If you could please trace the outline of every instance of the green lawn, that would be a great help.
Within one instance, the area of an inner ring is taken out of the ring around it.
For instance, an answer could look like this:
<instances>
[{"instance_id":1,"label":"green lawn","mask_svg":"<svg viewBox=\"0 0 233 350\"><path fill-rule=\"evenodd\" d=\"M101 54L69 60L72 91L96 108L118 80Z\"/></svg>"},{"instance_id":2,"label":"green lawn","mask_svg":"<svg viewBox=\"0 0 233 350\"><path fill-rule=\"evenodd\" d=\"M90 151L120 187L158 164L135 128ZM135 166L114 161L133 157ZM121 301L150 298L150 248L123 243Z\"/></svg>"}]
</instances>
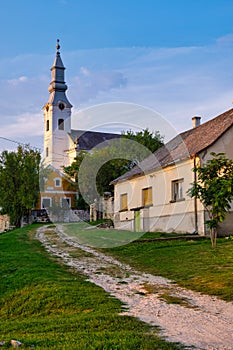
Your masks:
<instances>
[{"instance_id":1,"label":"green lawn","mask_svg":"<svg viewBox=\"0 0 233 350\"><path fill-rule=\"evenodd\" d=\"M227 240L223 238L219 238L217 242L217 248L213 250L209 239L199 240L190 239L189 241L179 240L181 241L160 241L137 243L137 242L105 250L105 252L114 256L120 260L136 268L145 272L166 277L175 281L182 286L211 295L215 295L227 301L233 301L233 240ZM147 233L142 238L149 238L161 236L167 236L156 233Z\"/></svg>"},{"instance_id":2,"label":"green lawn","mask_svg":"<svg viewBox=\"0 0 233 350\"><path fill-rule=\"evenodd\" d=\"M87 245L98 248L113 247L121 246L140 238L144 234L141 232L133 232L124 230L104 229L97 229L93 226L87 223L82 222L84 223L80 223L62 224L67 234L71 236L81 244Z\"/></svg>"},{"instance_id":3,"label":"green lawn","mask_svg":"<svg viewBox=\"0 0 233 350\"><path fill-rule=\"evenodd\" d=\"M136 319L126 316L118 315L123 309L122 303L111 297L100 288L86 281L84 277L76 273L71 272L67 268L60 266L54 258L50 258L38 241L34 239L35 229L39 226L32 226L26 228L15 230L0 236L0 273L1 277L0 290L0 341L7 341L6 345L0 347L3 349L8 348L10 339L16 339L24 343L23 348L50 349L79 349L83 350L102 349L136 350L157 349L181 349L181 346L165 342L156 336L156 328L151 327ZM132 244L132 248L137 247Z\"/></svg>"},{"instance_id":4,"label":"green lawn","mask_svg":"<svg viewBox=\"0 0 233 350\"><path fill-rule=\"evenodd\" d=\"M133 241L137 239L143 240L147 239L160 238L177 237L177 234L156 232L140 233L109 229L102 229L94 230L90 225L82 223L83 224L70 224L64 225L65 231L75 240L81 243L100 248L107 247L103 251L136 268L142 271L166 277L175 281L182 286L211 295L215 295L227 301L233 301L233 240L222 238L217 239L217 249L212 249L210 240L208 238L200 240L191 239L187 240L155 241L139 243Z\"/></svg>"}]
</instances>

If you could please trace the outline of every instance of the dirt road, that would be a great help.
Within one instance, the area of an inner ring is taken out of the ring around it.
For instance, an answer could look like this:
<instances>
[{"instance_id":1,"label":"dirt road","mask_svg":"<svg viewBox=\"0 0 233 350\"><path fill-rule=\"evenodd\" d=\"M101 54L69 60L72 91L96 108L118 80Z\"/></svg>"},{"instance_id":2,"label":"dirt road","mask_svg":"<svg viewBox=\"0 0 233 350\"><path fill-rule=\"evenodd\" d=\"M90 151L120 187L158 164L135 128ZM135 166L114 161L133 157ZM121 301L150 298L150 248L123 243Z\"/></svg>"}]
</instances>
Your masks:
<instances>
[{"instance_id":1,"label":"dirt road","mask_svg":"<svg viewBox=\"0 0 233 350\"><path fill-rule=\"evenodd\" d=\"M177 286L174 282L161 277L139 272L111 257L101 253L92 248L84 246L74 241L68 236L65 233L62 226L57 226L56 229L44 227L38 229L37 233L37 237L49 252L63 260L65 264L72 267L87 276L89 281L101 287L110 294L123 302L126 306L126 311L122 311L122 313L138 318L151 325L158 326L161 330L161 336L172 342L179 342L185 345L187 349L193 346L197 349L228 350L233 350L233 303L228 303L213 297L193 292ZM81 249L83 253L74 258L76 249Z\"/></svg>"}]
</instances>

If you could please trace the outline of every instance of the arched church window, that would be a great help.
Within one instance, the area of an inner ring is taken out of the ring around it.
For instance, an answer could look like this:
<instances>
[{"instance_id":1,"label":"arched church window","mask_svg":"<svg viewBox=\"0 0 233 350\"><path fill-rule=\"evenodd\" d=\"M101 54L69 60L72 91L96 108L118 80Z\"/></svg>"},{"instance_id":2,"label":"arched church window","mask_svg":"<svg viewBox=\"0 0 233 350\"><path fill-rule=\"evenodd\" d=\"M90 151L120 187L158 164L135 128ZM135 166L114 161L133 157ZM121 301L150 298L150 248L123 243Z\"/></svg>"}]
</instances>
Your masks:
<instances>
[{"instance_id":1,"label":"arched church window","mask_svg":"<svg viewBox=\"0 0 233 350\"><path fill-rule=\"evenodd\" d=\"M64 130L64 119L58 119L58 129L60 130Z\"/></svg>"},{"instance_id":2,"label":"arched church window","mask_svg":"<svg viewBox=\"0 0 233 350\"><path fill-rule=\"evenodd\" d=\"M46 123L46 131L49 131L49 120L47 120Z\"/></svg>"},{"instance_id":3,"label":"arched church window","mask_svg":"<svg viewBox=\"0 0 233 350\"><path fill-rule=\"evenodd\" d=\"M46 148L46 156L47 158L49 154L49 150L47 146Z\"/></svg>"}]
</instances>

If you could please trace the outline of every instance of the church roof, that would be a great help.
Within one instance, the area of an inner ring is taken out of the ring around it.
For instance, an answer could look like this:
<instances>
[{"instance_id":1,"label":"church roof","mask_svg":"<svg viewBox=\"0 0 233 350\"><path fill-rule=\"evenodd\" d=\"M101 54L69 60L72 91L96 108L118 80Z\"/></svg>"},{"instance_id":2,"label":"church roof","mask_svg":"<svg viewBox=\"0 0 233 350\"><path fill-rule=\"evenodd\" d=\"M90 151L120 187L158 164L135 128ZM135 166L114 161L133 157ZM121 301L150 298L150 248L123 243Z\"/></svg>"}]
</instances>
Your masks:
<instances>
[{"instance_id":1,"label":"church roof","mask_svg":"<svg viewBox=\"0 0 233 350\"><path fill-rule=\"evenodd\" d=\"M111 182L112 185L118 182L148 173L159 168L167 166L179 161L187 159L199 153L217 141L233 124L233 109L231 109L207 122L195 128L190 129L178 135L166 144L160 148L153 154L143 160L139 165L134 167L133 169L121 176Z\"/></svg>"},{"instance_id":2,"label":"church roof","mask_svg":"<svg viewBox=\"0 0 233 350\"><path fill-rule=\"evenodd\" d=\"M78 146L79 150L85 150L89 151L93 148L96 147L100 147L104 145L101 145L101 144L112 139L120 138L121 136L120 134L108 133L95 131L77 130L73 130L73 128L69 134L75 144L76 143ZM105 144L104 146L106 146L106 142Z\"/></svg>"}]
</instances>

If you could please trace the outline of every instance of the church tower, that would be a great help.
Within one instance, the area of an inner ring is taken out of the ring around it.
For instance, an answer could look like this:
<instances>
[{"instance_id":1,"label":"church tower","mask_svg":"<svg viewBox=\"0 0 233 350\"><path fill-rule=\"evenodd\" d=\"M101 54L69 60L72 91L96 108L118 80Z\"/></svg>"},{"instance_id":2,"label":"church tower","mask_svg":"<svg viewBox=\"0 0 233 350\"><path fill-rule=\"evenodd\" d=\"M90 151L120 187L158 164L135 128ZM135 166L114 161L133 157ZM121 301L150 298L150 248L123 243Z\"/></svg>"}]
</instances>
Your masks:
<instances>
[{"instance_id":1,"label":"church tower","mask_svg":"<svg viewBox=\"0 0 233 350\"><path fill-rule=\"evenodd\" d=\"M69 135L71 131L71 112L72 106L66 95L67 86L65 83L64 73L65 69L60 54L60 49L59 40L57 40L56 50L56 56L52 68L51 67L52 79L48 89L50 94L48 101L43 107L44 113L44 165L46 166L51 165L60 171L62 166L66 166L70 164L69 156L70 140Z\"/></svg>"}]
</instances>

